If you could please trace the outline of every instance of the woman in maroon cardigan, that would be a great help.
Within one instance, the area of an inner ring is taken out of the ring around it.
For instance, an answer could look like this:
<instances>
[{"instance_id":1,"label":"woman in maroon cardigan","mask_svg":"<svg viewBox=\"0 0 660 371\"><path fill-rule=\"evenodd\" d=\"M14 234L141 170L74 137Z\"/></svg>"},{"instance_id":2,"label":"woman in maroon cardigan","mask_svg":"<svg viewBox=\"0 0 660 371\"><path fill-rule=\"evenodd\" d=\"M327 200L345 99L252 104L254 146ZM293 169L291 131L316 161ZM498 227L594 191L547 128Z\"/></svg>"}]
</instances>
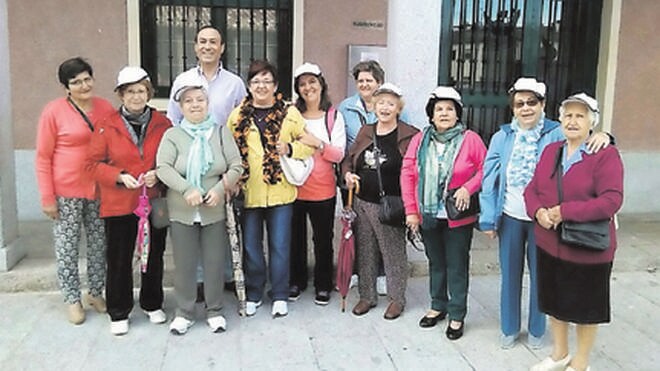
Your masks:
<instances>
[{"instance_id":1,"label":"woman in maroon cardigan","mask_svg":"<svg viewBox=\"0 0 660 371\"><path fill-rule=\"evenodd\" d=\"M585 143L592 127L598 123L598 109L596 100L583 93L568 97L562 103L560 109L561 126L567 141L550 144L546 147L536 168L535 173L524 194L528 216L535 219L535 235L538 248L539 296L539 308L550 316L551 330L553 337L553 351L551 355L532 367L531 371L552 370L589 370L589 353L595 341L597 324L610 322L609 281L616 244L613 216L621 206L623 198L623 166L617 148L610 146L594 154L587 150ZM610 245L605 251L596 251L564 244L559 239L558 226L562 221L585 222L610 219ZM568 348L568 323L576 323L577 350L572 360ZM560 203L558 196L557 176L562 176L563 197ZM561 175L555 170L560 160L563 167ZM559 150L563 150L561 158L557 158Z\"/></svg>"}]
</instances>

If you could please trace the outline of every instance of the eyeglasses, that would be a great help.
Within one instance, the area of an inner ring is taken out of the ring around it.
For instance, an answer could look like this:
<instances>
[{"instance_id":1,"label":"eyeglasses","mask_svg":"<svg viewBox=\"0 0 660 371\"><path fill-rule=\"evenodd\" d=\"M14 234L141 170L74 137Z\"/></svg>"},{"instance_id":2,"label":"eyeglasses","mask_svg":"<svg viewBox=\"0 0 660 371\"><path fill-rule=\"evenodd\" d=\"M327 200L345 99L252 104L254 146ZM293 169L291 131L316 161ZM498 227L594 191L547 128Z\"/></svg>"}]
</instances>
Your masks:
<instances>
[{"instance_id":1,"label":"eyeglasses","mask_svg":"<svg viewBox=\"0 0 660 371\"><path fill-rule=\"evenodd\" d=\"M522 108L526 105L530 107L535 107L539 102L539 100L537 99L529 99L531 100L523 101L518 101L514 102L514 107L518 109Z\"/></svg>"},{"instance_id":2,"label":"eyeglasses","mask_svg":"<svg viewBox=\"0 0 660 371\"><path fill-rule=\"evenodd\" d=\"M272 80L252 80L248 82L250 86L265 86L269 85L274 84L274 81Z\"/></svg>"},{"instance_id":3,"label":"eyeglasses","mask_svg":"<svg viewBox=\"0 0 660 371\"><path fill-rule=\"evenodd\" d=\"M71 86L77 86L75 87L81 86L84 82L86 85L90 85L93 81L94 80L93 77L89 76L82 79L73 80L68 82L68 85Z\"/></svg>"}]
</instances>

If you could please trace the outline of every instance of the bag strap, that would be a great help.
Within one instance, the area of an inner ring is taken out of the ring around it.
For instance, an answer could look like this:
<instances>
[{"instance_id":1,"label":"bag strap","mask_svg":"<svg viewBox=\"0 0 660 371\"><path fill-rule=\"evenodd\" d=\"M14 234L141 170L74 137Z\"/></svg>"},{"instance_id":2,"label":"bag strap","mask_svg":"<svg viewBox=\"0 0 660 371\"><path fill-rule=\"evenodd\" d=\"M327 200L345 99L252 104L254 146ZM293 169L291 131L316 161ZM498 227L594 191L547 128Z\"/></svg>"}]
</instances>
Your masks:
<instances>
[{"instance_id":1,"label":"bag strap","mask_svg":"<svg viewBox=\"0 0 660 371\"><path fill-rule=\"evenodd\" d=\"M68 96L67 99L70 103L78 112L82 117L87 124L89 128L92 132L94 131L94 127L91 122L90 120L83 110L74 102L70 96Z\"/></svg>"},{"instance_id":2,"label":"bag strap","mask_svg":"<svg viewBox=\"0 0 660 371\"><path fill-rule=\"evenodd\" d=\"M377 141L377 124L373 124L373 134L372 138L374 147L374 157L376 164L376 168L378 181L379 191L379 195L382 199L385 195L380 167L380 156L381 152L378 146Z\"/></svg>"},{"instance_id":3,"label":"bag strap","mask_svg":"<svg viewBox=\"0 0 660 371\"><path fill-rule=\"evenodd\" d=\"M553 172L553 176L556 176L557 183L558 199L558 203L561 204L563 199L563 188L562 184L563 168L563 143L559 148L555 160L555 168Z\"/></svg>"},{"instance_id":4,"label":"bag strap","mask_svg":"<svg viewBox=\"0 0 660 371\"><path fill-rule=\"evenodd\" d=\"M333 130L335 123L337 115L337 111L334 106L331 106L328 110L325 115L325 122L329 140L331 140L331 134Z\"/></svg>"}]
</instances>

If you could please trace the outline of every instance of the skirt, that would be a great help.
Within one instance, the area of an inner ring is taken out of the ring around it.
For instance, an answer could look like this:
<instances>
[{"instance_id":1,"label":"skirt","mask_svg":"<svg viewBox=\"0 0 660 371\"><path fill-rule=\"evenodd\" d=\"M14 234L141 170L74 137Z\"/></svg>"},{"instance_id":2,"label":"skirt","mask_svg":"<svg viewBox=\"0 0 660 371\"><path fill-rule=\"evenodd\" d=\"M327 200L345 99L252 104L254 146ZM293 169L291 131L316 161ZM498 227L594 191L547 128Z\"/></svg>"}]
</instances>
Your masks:
<instances>
[{"instance_id":1,"label":"skirt","mask_svg":"<svg viewBox=\"0 0 660 371\"><path fill-rule=\"evenodd\" d=\"M610 323L610 277L613 263L583 264L565 261L554 257L538 247L538 280L539 306L541 311L562 321L580 324Z\"/></svg>"}]
</instances>

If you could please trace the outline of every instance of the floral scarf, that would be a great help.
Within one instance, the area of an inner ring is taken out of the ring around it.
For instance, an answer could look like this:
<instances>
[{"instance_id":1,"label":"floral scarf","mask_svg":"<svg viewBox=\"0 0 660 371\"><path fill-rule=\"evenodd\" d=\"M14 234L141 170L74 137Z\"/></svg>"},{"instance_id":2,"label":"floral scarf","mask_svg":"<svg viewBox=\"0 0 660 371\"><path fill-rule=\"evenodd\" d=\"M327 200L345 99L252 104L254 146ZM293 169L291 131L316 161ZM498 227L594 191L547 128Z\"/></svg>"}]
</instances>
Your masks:
<instances>
[{"instance_id":1,"label":"floral scarf","mask_svg":"<svg viewBox=\"0 0 660 371\"><path fill-rule=\"evenodd\" d=\"M507 168L507 177L508 185L515 187L526 187L531 180L534 173L537 162L538 152L538 140L540 139L544 121L544 114L542 114L540 119L536 126L528 130L522 129L516 118L512 119L511 127L515 134L515 139L509 164Z\"/></svg>"},{"instance_id":2,"label":"floral scarf","mask_svg":"<svg viewBox=\"0 0 660 371\"><path fill-rule=\"evenodd\" d=\"M281 181L283 177L279 153L277 152L276 145L279 139L281 127L288 110L289 105L282 99L282 95L278 94L271 111L264 119L266 123L263 135L265 139L265 144L262 140L262 145L264 149L264 154L262 162L263 175L263 181L268 184L274 185ZM233 135L241 155L244 172L239 181L243 183L249 178L250 170L248 160L248 146L247 139L250 127L254 124L255 119L254 114L255 107L251 98L246 97L241 104L238 119L238 123L234 130Z\"/></svg>"}]
</instances>

